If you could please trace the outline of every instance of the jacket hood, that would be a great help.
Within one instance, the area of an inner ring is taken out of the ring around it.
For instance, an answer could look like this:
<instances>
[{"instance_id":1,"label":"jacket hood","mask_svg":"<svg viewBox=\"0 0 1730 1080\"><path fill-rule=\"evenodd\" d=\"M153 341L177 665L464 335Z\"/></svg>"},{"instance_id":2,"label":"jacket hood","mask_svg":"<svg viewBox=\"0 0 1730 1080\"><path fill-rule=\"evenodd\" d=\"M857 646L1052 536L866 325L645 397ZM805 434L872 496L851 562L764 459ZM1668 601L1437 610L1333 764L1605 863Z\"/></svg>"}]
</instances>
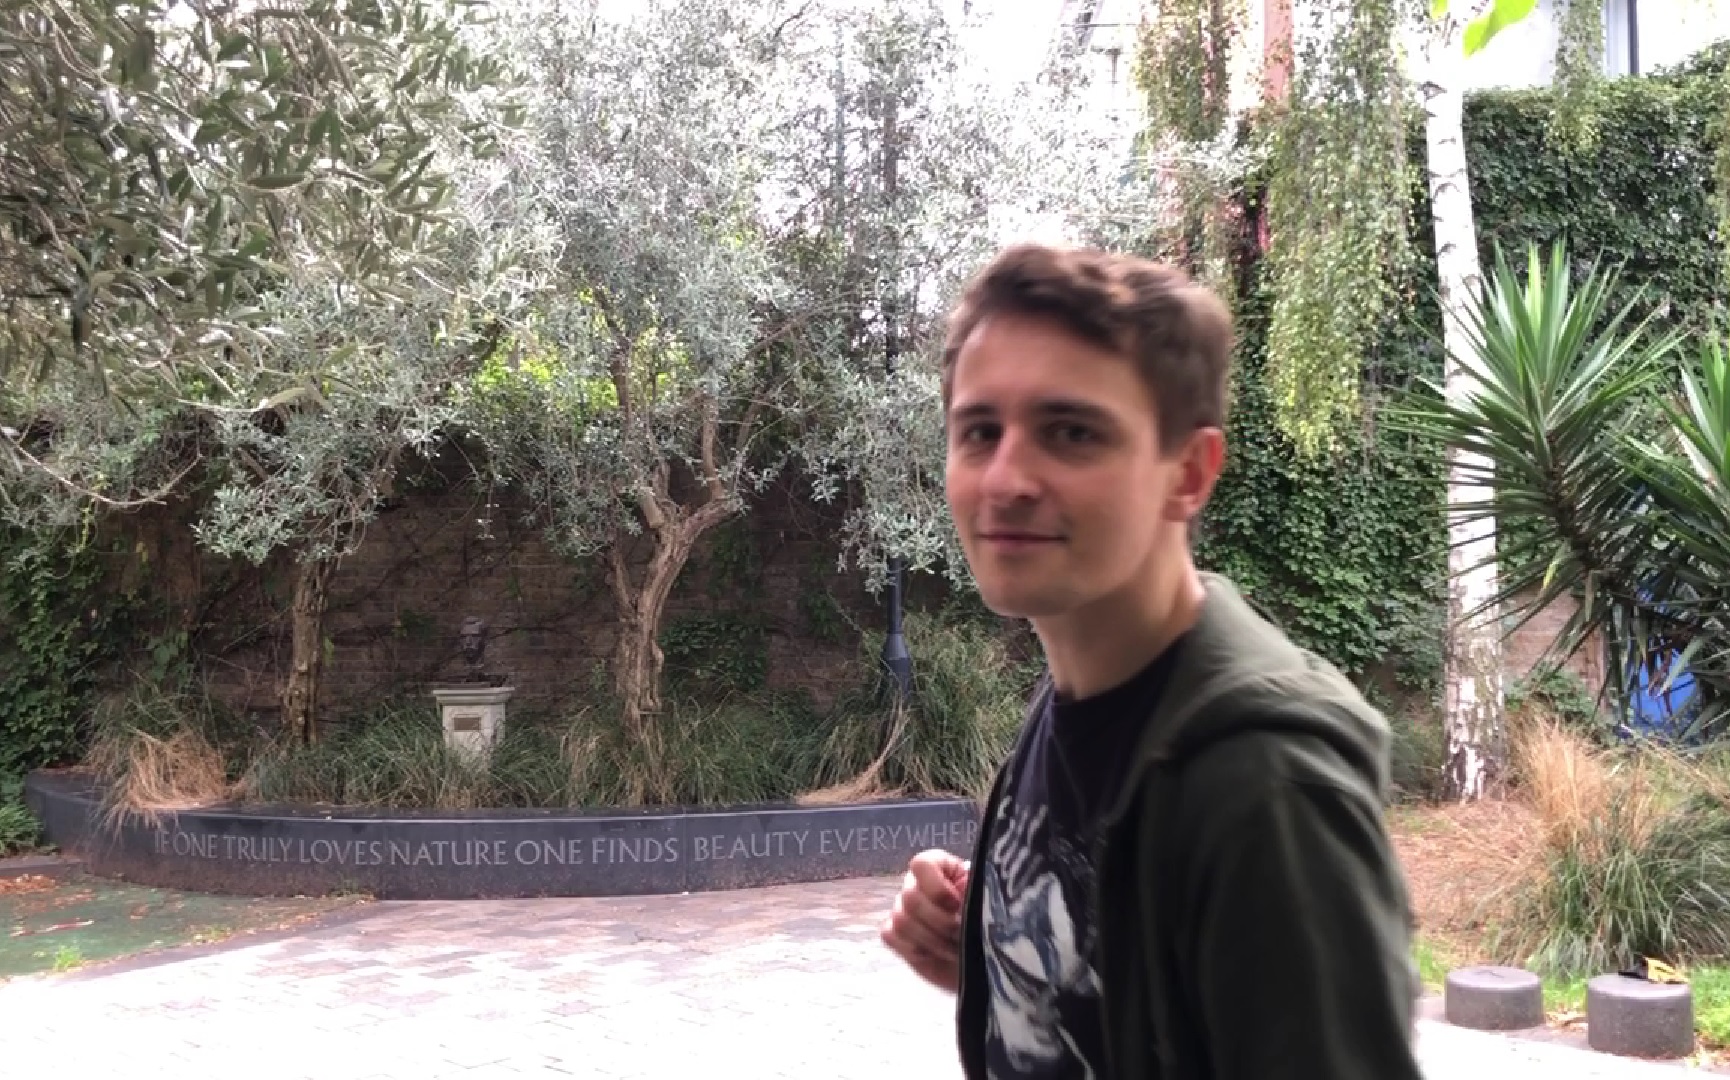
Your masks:
<instances>
[{"instance_id":1,"label":"jacket hood","mask_svg":"<svg viewBox=\"0 0 1730 1080\"><path fill-rule=\"evenodd\" d=\"M1164 763L1181 760L1219 742L1249 732L1286 732L1306 734L1324 739L1361 781L1385 799L1389 786L1391 732L1386 720L1332 664L1296 645L1244 597L1231 582L1215 573L1201 574L1207 597L1197 622L1182 642L1183 654L1142 738L1133 772L1138 775ZM1126 783L1124 804L1139 785Z\"/></svg>"}]
</instances>

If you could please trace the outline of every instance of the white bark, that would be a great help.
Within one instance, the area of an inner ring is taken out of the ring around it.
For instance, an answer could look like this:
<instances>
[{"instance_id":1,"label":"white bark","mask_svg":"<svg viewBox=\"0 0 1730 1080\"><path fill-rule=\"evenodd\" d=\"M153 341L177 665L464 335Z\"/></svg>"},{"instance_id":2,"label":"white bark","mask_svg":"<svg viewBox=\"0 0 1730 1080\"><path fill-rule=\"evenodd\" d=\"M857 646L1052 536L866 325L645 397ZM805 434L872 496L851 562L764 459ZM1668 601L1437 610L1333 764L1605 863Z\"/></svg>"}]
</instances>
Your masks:
<instances>
[{"instance_id":1,"label":"white bark","mask_svg":"<svg viewBox=\"0 0 1730 1080\"><path fill-rule=\"evenodd\" d=\"M1485 607L1498 590L1495 520L1485 517L1469 521L1458 508L1484 499L1489 493L1473 477L1485 476L1482 456L1449 450L1447 491L1449 536L1447 626L1444 653L1444 721L1447 758L1445 779L1448 796L1466 801L1482 798L1504 771L1503 670L1499 610ZM1463 378L1475 361L1463 316L1481 292L1482 282L1463 131L1462 51L1455 21L1452 26L1437 24L1428 38L1428 76L1422 88L1426 112L1428 176L1444 322L1446 392L1452 397L1465 391Z\"/></svg>"}]
</instances>

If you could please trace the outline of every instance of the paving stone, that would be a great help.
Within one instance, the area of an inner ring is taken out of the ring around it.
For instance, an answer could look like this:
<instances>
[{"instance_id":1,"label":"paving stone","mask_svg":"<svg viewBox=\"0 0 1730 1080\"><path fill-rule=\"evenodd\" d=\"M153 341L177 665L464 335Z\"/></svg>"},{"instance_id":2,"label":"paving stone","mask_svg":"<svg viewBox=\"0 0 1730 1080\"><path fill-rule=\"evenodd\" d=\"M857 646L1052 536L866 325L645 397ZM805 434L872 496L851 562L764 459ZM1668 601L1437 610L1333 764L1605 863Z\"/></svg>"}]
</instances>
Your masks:
<instances>
[{"instance_id":1,"label":"paving stone","mask_svg":"<svg viewBox=\"0 0 1730 1080\"><path fill-rule=\"evenodd\" d=\"M304 927L293 938L248 944L245 940L178 961L78 978L38 977L0 984L0 1017L27 1036L8 1047L25 1060L53 1060L55 1080L163 1077L188 1080L428 1080L537 1077L543 1080L678 1080L695 1074L789 1080L957 1079L952 1000L911 977L877 942L875 932L900 880L887 878L673 897L375 905L364 919ZM1419 1044L1430 1080L1677 1080L1679 1070L1424 1022Z\"/></svg>"}]
</instances>

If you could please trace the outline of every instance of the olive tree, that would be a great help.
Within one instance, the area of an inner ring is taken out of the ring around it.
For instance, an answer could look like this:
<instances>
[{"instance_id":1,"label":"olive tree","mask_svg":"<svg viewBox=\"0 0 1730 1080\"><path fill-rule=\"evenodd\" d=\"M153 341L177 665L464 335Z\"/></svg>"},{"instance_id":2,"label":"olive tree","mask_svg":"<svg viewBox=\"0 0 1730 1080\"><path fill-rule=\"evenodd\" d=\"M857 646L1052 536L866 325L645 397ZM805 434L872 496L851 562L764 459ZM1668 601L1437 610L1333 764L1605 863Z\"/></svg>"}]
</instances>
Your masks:
<instances>
[{"instance_id":1,"label":"olive tree","mask_svg":"<svg viewBox=\"0 0 1730 1080\"><path fill-rule=\"evenodd\" d=\"M366 288L400 282L446 193L433 161L439 131L465 122L464 93L496 78L496 63L470 48L470 0L313 0L286 6L230 0L2 0L0 9L0 376L40 378L62 361L76 360L93 377L136 393L168 386L186 396L229 392L225 372L254 361L270 327L261 297L289 265L328 261Z\"/></svg>"},{"instance_id":2,"label":"olive tree","mask_svg":"<svg viewBox=\"0 0 1730 1080\"><path fill-rule=\"evenodd\" d=\"M522 10L511 36L530 88L524 135L510 146L498 194L512 206L508 226L531 237L523 269L534 290L527 317L512 321L508 342L472 385L468 408L499 478L533 491L558 543L573 554L603 558L619 624L611 674L626 728L654 756L662 658L656 639L669 593L701 536L740 510L744 493L770 467L752 453L794 350L795 318L781 305L787 291L771 260L757 188L768 170L764 129L777 118L776 36L792 11L775 4L736 5L712 0L677 5L656 0L619 19L595 17L581 7ZM652 775L640 796L658 795Z\"/></svg>"},{"instance_id":3,"label":"olive tree","mask_svg":"<svg viewBox=\"0 0 1730 1080\"><path fill-rule=\"evenodd\" d=\"M6 263L11 304L0 337L15 371L0 389L0 432L6 449L0 507L16 523L47 525L102 509L125 509L197 491L197 536L208 551L258 560L285 549L296 565L283 719L293 738L313 738L325 590L338 560L357 543L406 454L431 446L449 417L450 386L496 333L511 250L444 208L452 171L479 174L512 105L496 62L475 60L457 4L317 2L279 10L240 5L33 5L5 10L9 68L0 115L37 141L0 147L0 214L16 214L0 242L36 249Z\"/></svg>"},{"instance_id":4,"label":"olive tree","mask_svg":"<svg viewBox=\"0 0 1730 1080\"><path fill-rule=\"evenodd\" d=\"M526 136L510 145L499 190L517 209L500 217L535 237L526 271L536 299L477 378L465 406L500 479L530 491L558 541L573 554L603 559L619 625L611 676L626 727L655 760L662 660L657 641L668 596L702 535L744 509L751 490L800 459L825 495L864 489L847 526L849 548L878 576L886 553L937 566L953 549L947 514L933 480L942 462L941 417L930 345L955 286L998 243L1004 207L1024 198L1040 128L1005 93L968 94L952 29L924 4L652 2L609 19L588 6L528 11L507 40L522 53L531 91Z\"/></svg>"},{"instance_id":5,"label":"olive tree","mask_svg":"<svg viewBox=\"0 0 1730 1080\"><path fill-rule=\"evenodd\" d=\"M982 73L961 27L926 3L881 4L835 16L835 36L809 39L797 59L806 85L828 85L830 94L795 126L782 153L785 204L799 209L791 231L804 239L802 275L822 296L816 305L830 362L817 369L801 452L819 498L849 500L842 538L844 557L878 588L892 560L971 586L942 490L944 444L938 356L946 318L966 282L1001 246L1024 239L1082 240L1147 226L1153 204L1123 180L1128 146L1112 123L1089 108L1088 84L1075 56L1060 54L1028 77L1009 79Z\"/></svg>"},{"instance_id":6,"label":"olive tree","mask_svg":"<svg viewBox=\"0 0 1730 1080\"><path fill-rule=\"evenodd\" d=\"M476 370L500 339L500 323L488 310L502 306L488 251L471 235L450 236L444 260L432 262L422 283L391 300L367 299L349 280L313 276L298 279L267 296L266 309L279 334L263 354L274 371L303 378L304 391L267 408L216 411L210 416L206 452L208 473L216 483L194 529L206 550L259 563L280 551L292 558L294 581L289 611L289 658L280 689L284 735L297 743L314 741L329 583L341 560L358 546L368 525L393 495L399 474L412 457L433 452L458 421L456 387Z\"/></svg>"}]
</instances>

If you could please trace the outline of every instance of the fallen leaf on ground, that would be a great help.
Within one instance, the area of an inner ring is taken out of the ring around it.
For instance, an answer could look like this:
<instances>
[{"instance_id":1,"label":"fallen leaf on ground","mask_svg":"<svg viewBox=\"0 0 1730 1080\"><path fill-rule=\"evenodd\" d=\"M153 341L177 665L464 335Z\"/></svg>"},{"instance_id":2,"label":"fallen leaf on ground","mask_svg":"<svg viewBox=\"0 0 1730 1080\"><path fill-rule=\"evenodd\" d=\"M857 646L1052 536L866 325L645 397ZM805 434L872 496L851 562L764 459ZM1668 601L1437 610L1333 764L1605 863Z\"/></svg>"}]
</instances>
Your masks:
<instances>
[{"instance_id":1,"label":"fallen leaf on ground","mask_svg":"<svg viewBox=\"0 0 1730 1080\"><path fill-rule=\"evenodd\" d=\"M42 891L52 888L54 884L53 879L43 875L26 874L15 877L0 879L0 895L15 894Z\"/></svg>"}]
</instances>

